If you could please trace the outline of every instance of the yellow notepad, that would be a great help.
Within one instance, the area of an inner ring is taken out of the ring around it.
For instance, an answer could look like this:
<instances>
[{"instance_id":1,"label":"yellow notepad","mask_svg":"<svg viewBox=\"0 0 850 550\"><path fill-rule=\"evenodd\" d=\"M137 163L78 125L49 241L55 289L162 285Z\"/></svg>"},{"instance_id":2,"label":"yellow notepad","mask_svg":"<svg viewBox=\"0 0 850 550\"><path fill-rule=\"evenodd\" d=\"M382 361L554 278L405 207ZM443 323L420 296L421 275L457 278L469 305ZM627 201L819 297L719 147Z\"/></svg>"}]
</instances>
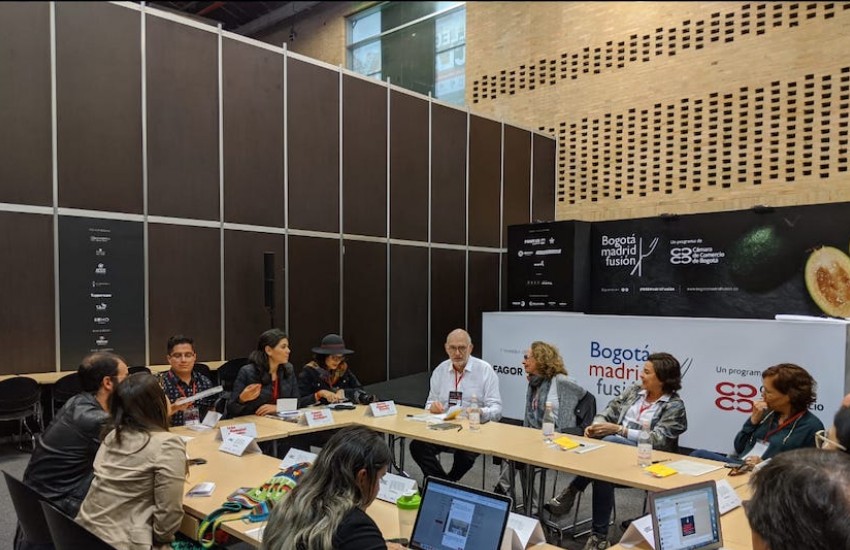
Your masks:
<instances>
[{"instance_id":1,"label":"yellow notepad","mask_svg":"<svg viewBox=\"0 0 850 550\"><path fill-rule=\"evenodd\" d=\"M580 444L566 436L562 436L552 441L558 445L565 450L569 450L578 447Z\"/></svg>"},{"instance_id":2,"label":"yellow notepad","mask_svg":"<svg viewBox=\"0 0 850 550\"><path fill-rule=\"evenodd\" d=\"M677 473L677 471L670 467L663 464L654 464L644 468L644 472L645 471L651 474L656 477L666 477Z\"/></svg>"}]
</instances>

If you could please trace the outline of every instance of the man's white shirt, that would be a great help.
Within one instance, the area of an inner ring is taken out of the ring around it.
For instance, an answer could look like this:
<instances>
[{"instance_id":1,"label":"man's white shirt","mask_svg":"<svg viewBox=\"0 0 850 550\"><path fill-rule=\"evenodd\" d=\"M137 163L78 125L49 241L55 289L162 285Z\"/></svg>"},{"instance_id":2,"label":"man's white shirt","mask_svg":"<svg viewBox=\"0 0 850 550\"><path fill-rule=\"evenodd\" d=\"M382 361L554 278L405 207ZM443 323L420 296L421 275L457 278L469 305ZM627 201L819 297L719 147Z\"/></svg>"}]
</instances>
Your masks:
<instances>
[{"instance_id":1,"label":"man's white shirt","mask_svg":"<svg viewBox=\"0 0 850 550\"><path fill-rule=\"evenodd\" d=\"M481 412L481 422L497 421L501 418L502 408L498 378L490 364L480 359L470 356L462 374L457 372L452 365L451 360L447 360L439 364L432 373L430 384L430 392L424 408L429 409L433 402L440 401L445 406L449 398L449 393L455 391L462 391L462 407L468 407L472 396L476 395Z\"/></svg>"}]
</instances>

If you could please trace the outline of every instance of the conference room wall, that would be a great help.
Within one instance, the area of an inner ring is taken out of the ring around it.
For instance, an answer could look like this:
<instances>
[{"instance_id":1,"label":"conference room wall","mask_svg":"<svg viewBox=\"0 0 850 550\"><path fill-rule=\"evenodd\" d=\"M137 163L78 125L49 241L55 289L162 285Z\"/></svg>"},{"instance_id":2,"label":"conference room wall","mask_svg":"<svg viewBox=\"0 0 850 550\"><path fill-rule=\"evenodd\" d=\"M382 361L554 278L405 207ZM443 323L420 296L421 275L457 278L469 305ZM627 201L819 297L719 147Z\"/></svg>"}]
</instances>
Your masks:
<instances>
[{"instance_id":1,"label":"conference room wall","mask_svg":"<svg viewBox=\"0 0 850 550\"><path fill-rule=\"evenodd\" d=\"M148 214L155 215L216 221L219 217L219 121L218 66L217 36L197 29L186 28L175 22L149 17L146 21L147 133L147 159L148 173L147 186ZM232 165L229 157L227 166Z\"/></svg>"},{"instance_id":2,"label":"conference room wall","mask_svg":"<svg viewBox=\"0 0 850 550\"><path fill-rule=\"evenodd\" d=\"M51 82L50 43L43 38L50 35L47 3L35 5L9 2L4 4L0 25L0 43L15 44L15 48L0 48L0 83L16 82L14 86L0 85L0 181L10 184L0 184L0 202L47 206L52 204L51 164Z\"/></svg>"},{"instance_id":3,"label":"conference room wall","mask_svg":"<svg viewBox=\"0 0 850 550\"><path fill-rule=\"evenodd\" d=\"M147 362L162 363L165 338L178 332L195 336L202 361L246 356L270 322L263 301L263 252L275 252L276 324L291 333L293 364L302 365L325 333L340 332L358 353L352 362L364 381L376 381L422 371L444 359L443 341L448 330L468 326L479 340L481 308L497 309L504 282L499 277L504 219L531 221L523 180L533 180L532 200L553 190L554 167L546 190L538 164L555 162L553 139L491 120L426 97L160 11L133 4L85 4L78 13L72 4L0 4L0 21L44 30L38 43L30 32L0 33L0 112L21 141L31 144L26 154L7 157L0 186L0 216L19 233L0 240L2 257L38 265L38 277L7 268L3 276L7 312L34 311L33 322L22 323L20 314L1 317L0 332L9 337L0 350L0 373L64 370L77 366L60 364L56 334L60 301L54 258L62 253L54 234L63 216L137 222L143 227ZM40 355L25 352L20 327L40 340ZM534 150L537 137L553 145L548 158ZM32 116L33 134L28 134L15 113ZM503 187L515 193L505 205ZM520 183L504 182L505 171Z\"/></svg>"}]
</instances>

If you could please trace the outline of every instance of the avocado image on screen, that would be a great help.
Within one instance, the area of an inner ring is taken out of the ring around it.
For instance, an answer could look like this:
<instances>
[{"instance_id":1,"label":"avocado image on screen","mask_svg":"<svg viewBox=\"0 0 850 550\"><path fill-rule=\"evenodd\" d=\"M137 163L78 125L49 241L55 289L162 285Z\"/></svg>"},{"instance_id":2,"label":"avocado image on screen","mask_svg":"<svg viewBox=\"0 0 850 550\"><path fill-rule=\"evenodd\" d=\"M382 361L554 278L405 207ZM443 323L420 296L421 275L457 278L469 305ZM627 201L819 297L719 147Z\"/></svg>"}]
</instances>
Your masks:
<instances>
[{"instance_id":1,"label":"avocado image on screen","mask_svg":"<svg viewBox=\"0 0 850 550\"><path fill-rule=\"evenodd\" d=\"M764 292L774 289L792 277L800 265L801 255L791 235L791 228L787 221L778 225L764 225L751 230L738 239L729 250L728 261L731 279L739 288L752 292Z\"/></svg>"},{"instance_id":2,"label":"avocado image on screen","mask_svg":"<svg viewBox=\"0 0 850 550\"><path fill-rule=\"evenodd\" d=\"M812 252L806 264L805 271L805 279L809 294L822 311L828 315L838 317L850 317L850 257L842 251L833 247L821 247Z\"/></svg>"}]
</instances>

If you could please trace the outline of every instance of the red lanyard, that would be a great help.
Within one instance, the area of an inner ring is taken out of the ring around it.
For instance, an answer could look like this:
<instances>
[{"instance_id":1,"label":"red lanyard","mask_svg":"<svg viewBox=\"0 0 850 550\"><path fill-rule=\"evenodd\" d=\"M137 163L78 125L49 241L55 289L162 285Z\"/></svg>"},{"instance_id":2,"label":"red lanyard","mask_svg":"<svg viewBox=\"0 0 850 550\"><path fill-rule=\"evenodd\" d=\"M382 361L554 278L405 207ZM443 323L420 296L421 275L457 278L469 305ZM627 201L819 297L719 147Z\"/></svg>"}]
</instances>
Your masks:
<instances>
[{"instance_id":1,"label":"red lanyard","mask_svg":"<svg viewBox=\"0 0 850 550\"><path fill-rule=\"evenodd\" d=\"M783 429L793 422L795 422L803 415L805 411L800 411L795 415L789 418L784 422L778 425L774 430L768 431L764 438L765 441L769 440L770 437Z\"/></svg>"},{"instance_id":2,"label":"red lanyard","mask_svg":"<svg viewBox=\"0 0 850 550\"><path fill-rule=\"evenodd\" d=\"M459 384L462 380L465 374L465 369L461 374L459 378L457 375L457 370L453 369L455 377L455 391L458 391Z\"/></svg>"},{"instance_id":3,"label":"red lanyard","mask_svg":"<svg viewBox=\"0 0 850 550\"><path fill-rule=\"evenodd\" d=\"M644 404L640 405L639 404L638 422L640 422L641 417L646 410L647 410L657 403L657 401L651 403L647 402L644 397Z\"/></svg>"},{"instance_id":4,"label":"red lanyard","mask_svg":"<svg viewBox=\"0 0 850 550\"><path fill-rule=\"evenodd\" d=\"M186 398L187 396L180 383L182 381L172 373L172 375L175 379L176 385L175 383L176 388L183 398ZM195 395L197 392L197 381L193 378L192 382L191 391L191 395Z\"/></svg>"},{"instance_id":5,"label":"red lanyard","mask_svg":"<svg viewBox=\"0 0 850 550\"><path fill-rule=\"evenodd\" d=\"M279 380L273 378L272 382L273 390L272 388L273 399L273 403L276 403L279 395L279 383L278 385Z\"/></svg>"}]
</instances>

